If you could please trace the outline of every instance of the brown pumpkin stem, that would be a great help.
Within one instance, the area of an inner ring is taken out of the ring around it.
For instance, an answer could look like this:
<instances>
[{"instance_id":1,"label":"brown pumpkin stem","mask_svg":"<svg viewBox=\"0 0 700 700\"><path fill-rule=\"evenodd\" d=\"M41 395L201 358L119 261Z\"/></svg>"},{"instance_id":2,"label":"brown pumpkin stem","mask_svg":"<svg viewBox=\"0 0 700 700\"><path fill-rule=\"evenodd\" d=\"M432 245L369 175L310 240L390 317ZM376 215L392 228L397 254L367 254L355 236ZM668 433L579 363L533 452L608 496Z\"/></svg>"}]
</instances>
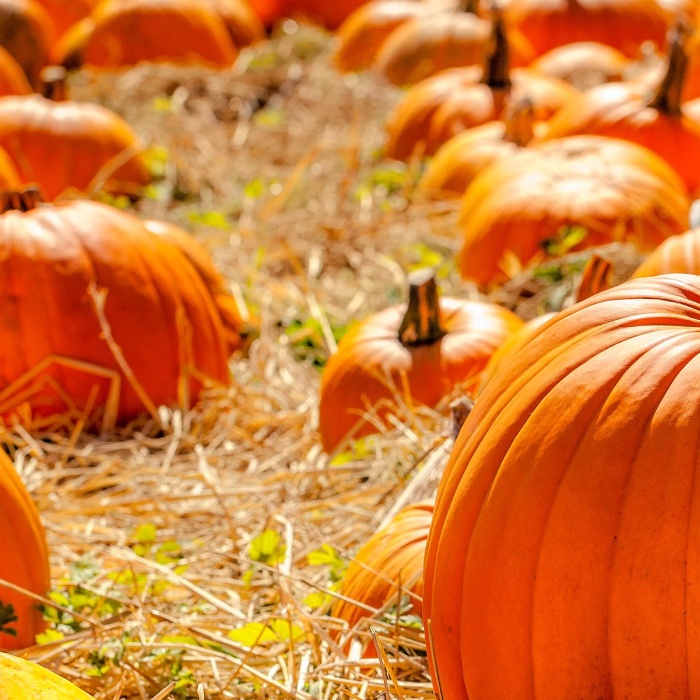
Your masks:
<instances>
[{"instance_id":1,"label":"brown pumpkin stem","mask_svg":"<svg viewBox=\"0 0 700 700\"><path fill-rule=\"evenodd\" d=\"M666 72L648 105L666 114L677 115L681 114L681 100L683 87L688 64L688 58L685 52L685 46L686 40L689 35L689 30L684 22L679 21L670 32L668 55L668 64Z\"/></svg>"},{"instance_id":2,"label":"brown pumpkin stem","mask_svg":"<svg viewBox=\"0 0 700 700\"><path fill-rule=\"evenodd\" d=\"M46 98L55 101L63 101L67 99L66 80L67 72L65 68L61 66L47 66L41 72L40 78L41 80L41 94Z\"/></svg>"},{"instance_id":3,"label":"brown pumpkin stem","mask_svg":"<svg viewBox=\"0 0 700 700\"><path fill-rule=\"evenodd\" d=\"M439 298L434 271L430 269L421 269L410 274L408 278L409 284L409 295L408 306L399 328L399 339L403 346L414 346L435 343L447 334L442 325L441 312L439 302Z\"/></svg>"},{"instance_id":4,"label":"brown pumpkin stem","mask_svg":"<svg viewBox=\"0 0 700 700\"><path fill-rule=\"evenodd\" d=\"M535 119L533 102L528 96L509 103L506 114L504 118L505 126L505 130L504 139L509 142L521 147L525 147L530 143L534 136L534 132L533 128Z\"/></svg>"},{"instance_id":5,"label":"brown pumpkin stem","mask_svg":"<svg viewBox=\"0 0 700 700\"><path fill-rule=\"evenodd\" d=\"M0 214L13 210L18 211L26 212L36 208L44 201L38 186L31 185L20 191L10 191L0 193Z\"/></svg>"},{"instance_id":6,"label":"brown pumpkin stem","mask_svg":"<svg viewBox=\"0 0 700 700\"><path fill-rule=\"evenodd\" d=\"M509 73L509 48L504 21L500 9L493 8L492 31L489 43L490 51L487 55L484 66L483 75L481 82L494 90L509 90L512 84Z\"/></svg>"}]
</instances>

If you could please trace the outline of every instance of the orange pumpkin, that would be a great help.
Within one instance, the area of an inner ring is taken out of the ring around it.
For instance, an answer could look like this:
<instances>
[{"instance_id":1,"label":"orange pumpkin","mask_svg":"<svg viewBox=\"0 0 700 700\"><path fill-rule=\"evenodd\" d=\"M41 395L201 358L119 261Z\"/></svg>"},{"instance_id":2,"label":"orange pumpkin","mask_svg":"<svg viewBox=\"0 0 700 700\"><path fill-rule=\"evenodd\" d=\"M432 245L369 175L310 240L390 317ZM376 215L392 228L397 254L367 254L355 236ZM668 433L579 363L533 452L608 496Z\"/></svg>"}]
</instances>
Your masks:
<instances>
[{"instance_id":1,"label":"orange pumpkin","mask_svg":"<svg viewBox=\"0 0 700 700\"><path fill-rule=\"evenodd\" d=\"M62 76L44 85L46 92L52 95L52 100L39 95L0 97L0 146L6 150L24 181L38 183L47 199L55 199L71 187L85 192L92 187L100 187L109 192L136 193L139 187L150 182L151 177L142 154L142 148L137 137L125 121L115 113L100 105L62 99Z\"/></svg>"},{"instance_id":2,"label":"orange pumpkin","mask_svg":"<svg viewBox=\"0 0 700 700\"><path fill-rule=\"evenodd\" d=\"M212 7L222 20L234 45L238 49L248 46L262 40L266 35L264 26L246 0L208 0Z\"/></svg>"},{"instance_id":3,"label":"orange pumpkin","mask_svg":"<svg viewBox=\"0 0 700 700\"><path fill-rule=\"evenodd\" d=\"M283 16L282 4L283 0L246 0L258 17L266 27L270 27L279 19Z\"/></svg>"},{"instance_id":4,"label":"orange pumpkin","mask_svg":"<svg viewBox=\"0 0 700 700\"><path fill-rule=\"evenodd\" d=\"M532 140L534 126L534 111L529 100L512 103L504 121L494 121L468 129L446 141L437 151L429 163L419 183L419 190L432 197L444 198L461 196L471 182L485 167L498 160L509 157Z\"/></svg>"},{"instance_id":5,"label":"orange pumpkin","mask_svg":"<svg viewBox=\"0 0 700 700\"><path fill-rule=\"evenodd\" d=\"M411 607L411 613L420 616L422 612L423 579L422 574L425 546L433 514L433 500L419 502L408 506L399 511L386 526L374 533L360 548L350 563L343 579L339 594L344 598L339 598L332 607L331 615L346 622L351 629L362 619L372 615L372 609L379 610L397 596L400 584L402 596L408 596Z\"/></svg>"},{"instance_id":6,"label":"orange pumpkin","mask_svg":"<svg viewBox=\"0 0 700 700\"><path fill-rule=\"evenodd\" d=\"M5 340L0 349L0 416L7 422L28 423L85 420L88 425L108 428L163 405L186 408L198 398L205 378L222 385L229 382L227 337L214 300L200 274L179 247L148 231L139 219L116 208L89 201L73 200L54 205L38 203L32 191L5 196L5 212L0 217L0 326ZM100 289L105 291L104 303L100 305Z\"/></svg>"},{"instance_id":7,"label":"orange pumpkin","mask_svg":"<svg viewBox=\"0 0 700 700\"><path fill-rule=\"evenodd\" d=\"M31 93L32 89L22 69L11 55L4 49L0 47L0 96L9 95L26 95Z\"/></svg>"},{"instance_id":8,"label":"orange pumpkin","mask_svg":"<svg viewBox=\"0 0 700 700\"><path fill-rule=\"evenodd\" d=\"M518 29L527 39L537 57L555 48L580 41L595 41L612 47L631 57L637 56L641 45L646 42L653 42L659 47L664 45L666 32L671 22L671 15L654 0L552 0L545 2L538 0L509 0L504 9L508 25Z\"/></svg>"},{"instance_id":9,"label":"orange pumpkin","mask_svg":"<svg viewBox=\"0 0 700 700\"><path fill-rule=\"evenodd\" d=\"M42 6L34 0L0 0L0 46L6 50L23 70L31 86L35 89L40 83L40 72L47 62L50 48L56 39L56 31L49 16Z\"/></svg>"},{"instance_id":10,"label":"orange pumpkin","mask_svg":"<svg viewBox=\"0 0 700 700\"><path fill-rule=\"evenodd\" d=\"M73 24L90 15L92 11L94 4L93 0L36 0L46 11L52 22L58 36L59 36L69 29Z\"/></svg>"},{"instance_id":11,"label":"orange pumpkin","mask_svg":"<svg viewBox=\"0 0 700 700\"><path fill-rule=\"evenodd\" d=\"M544 54L530 64L530 68L549 76L569 83L579 90L584 90L598 84L622 81L631 64L631 60L621 52L614 48L597 42L588 41L569 44L555 48Z\"/></svg>"},{"instance_id":12,"label":"orange pumpkin","mask_svg":"<svg viewBox=\"0 0 700 700\"><path fill-rule=\"evenodd\" d=\"M149 232L162 237L178 247L185 255L197 271L205 285L211 294L222 321L227 341L229 355L239 349L242 343L242 333L243 321L235 300L226 287L226 282L215 266L206 248L202 245L190 234L173 224L158 220L148 219L143 221L144 226Z\"/></svg>"},{"instance_id":13,"label":"orange pumpkin","mask_svg":"<svg viewBox=\"0 0 700 700\"><path fill-rule=\"evenodd\" d=\"M416 151L431 155L451 137L469 128L500 119L510 99L520 99L526 97L531 100L537 121L549 119L575 92L568 84L525 69L509 69L509 48L501 16L495 15L492 27L492 51L487 58L483 69L472 67L446 70L418 83L408 90L387 121L386 128L388 137L385 149L385 156L399 160L408 160Z\"/></svg>"},{"instance_id":14,"label":"orange pumpkin","mask_svg":"<svg viewBox=\"0 0 700 700\"><path fill-rule=\"evenodd\" d=\"M0 578L38 596L45 596L50 588L49 556L44 531L38 511L8 456L0 450L0 523L3 536L2 556L0 560ZM42 619L38 601L19 591L0 585L0 607L12 606L16 619L5 626L15 634L0 629L0 649L20 649L34 644L36 635L44 630L46 626ZM0 700L6 687L4 673L0 669Z\"/></svg>"},{"instance_id":15,"label":"orange pumpkin","mask_svg":"<svg viewBox=\"0 0 700 700\"><path fill-rule=\"evenodd\" d=\"M423 18L438 11L432 4L417 2L413 0L374 0L363 5L351 14L341 25L336 33L336 47L333 57L335 67L342 72L364 71L372 66L382 45L395 30L410 18L419 17Z\"/></svg>"},{"instance_id":16,"label":"orange pumpkin","mask_svg":"<svg viewBox=\"0 0 700 700\"><path fill-rule=\"evenodd\" d=\"M418 403L433 407L458 384L470 391L492 353L522 321L508 310L490 303L452 298L439 299L433 273L423 270L411 275L408 305L395 305L371 315L355 326L345 335L324 369L321 381L319 412L319 429L324 449L329 452L338 448L349 436L353 438L378 432L379 427L362 417L371 406L378 410L378 420L386 422L388 415L397 411L396 401L399 397L409 405Z\"/></svg>"},{"instance_id":17,"label":"orange pumpkin","mask_svg":"<svg viewBox=\"0 0 700 700\"><path fill-rule=\"evenodd\" d=\"M235 60L237 53L222 19L210 3L193 3L188 0L103 0L94 10L89 21L82 24L68 43L74 53L79 53L84 64L101 67L131 66L143 62L202 63L221 68L231 66Z\"/></svg>"},{"instance_id":18,"label":"orange pumpkin","mask_svg":"<svg viewBox=\"0 0 700 700\"><path fill-rule=\"evenodd\" d=\"M302 17L322 25L330 29L337 29L348 17L369 0L335 0L331 2L327 0L282 0L282 11L286 16L295 17Z\"/></svg>"},{"instance_id":19,"label":"orange pumpkin","mask_svg":"<svg viewBox=\"0 0 700 700\"><path fill-rule=\"evenodd\" d=\"M677 235L671 236L654 249L632 274L632 278L648 277L670 273L679 273L700 274L700 228L696 227Z\"/></svg>"},{"instance_id":20,"label":"orange pumpkin","mask_svg":"<svg viewBox=\"0 0 700 700\"><path fill-rule=\"evenodd\" d=\"M89 695L67 680L37 664L19 657L0 652L0 676L2 680L0 687L0 700L43 700L47 698L54 700L94 700Z\"/></svg>"},{"instance_id":21,"label":"orange pumpkin","mask_svg":"<svg viewBox=\"0 0 700 700\"><path fill-rule=\"evenodd\" d=\"M642 146L618 139L596 136L575 136L522 149L508 159L495 162L474 179L464 194L460 216L460 224L464 236L460 256L461 276L486 287L507 280L506 261L510 255L524 265L544 260L548 254L559 255L561 246L569 250L579 250L616 241L629 241L641 250L650 250L671 235L685 230L688 218L689 200L683 184L674 170L661 158ZM572 240L577 235L583 236L581 240Z\"/></svg>"},{"instance_id":22,"label":"orange pumpkin","mask_svg":"<svg viewBox=\"0 0 700 700\"><path fill-rule=\"evenodd\" d=\"M463 426L441 480L427 546L424 573L424 622L430 629L432 679L444 698L487 700L498 698L655 698L690 697L695 686L693 660L699 657L697 592L700 588L697 547L700 536L696 497L699 433L700 278L693 275L667 275L625 282L569 308L539 330L488 385Z\"/></svg>"},{"instance_id":23,"label":"orange pumpkin","mask_svg":"<svg viewBox=\"0 0 700 700\"><path fill-rule=\"evenodd\" d=\"M556 139L576 134L595 134L622 138L648 147L669 162L679 173L689 191L695 193L700 191L700 170L695 166L700 157L700 121L684 110L681 104L681 95L687 58L684 51L685 33L679 26L673 35L667 72L656 90L649 94L643 83L621 83L600 85L569 101L551 120L542 140Z\"/></svg>"}]
</instances>

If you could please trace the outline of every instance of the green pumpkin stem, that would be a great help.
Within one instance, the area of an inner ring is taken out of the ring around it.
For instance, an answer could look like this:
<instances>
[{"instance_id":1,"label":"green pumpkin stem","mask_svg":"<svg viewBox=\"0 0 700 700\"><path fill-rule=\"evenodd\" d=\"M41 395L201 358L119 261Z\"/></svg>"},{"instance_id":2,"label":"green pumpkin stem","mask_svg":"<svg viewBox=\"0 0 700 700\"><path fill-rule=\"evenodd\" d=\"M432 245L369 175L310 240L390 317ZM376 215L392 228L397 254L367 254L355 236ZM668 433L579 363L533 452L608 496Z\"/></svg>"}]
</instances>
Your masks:
<instances>
[{"instance_id":1,"label":"green pumpkin stem","mask_svg":"<svg viewBox=\"0 0 700 700\"><path fill-rule=\"evenodd\" d=\"M525 147L530 143L534 136L533 130L535 118L533 101L528 97L525 97L509 103L504 119L505 127L504 139L509 142L521 147Z\"/></svg>"},{"instance_id":2,"label":"green pumpkin stem","mask_svg":"<svg viewBox=\"0 0 700 700\"><path fill-rule=\"evenodd\" d=\"M41 80L41 93L44 97L53 101L63 101L67 99L66 81L67 73L66 69L61 66L51 65L53 66L46 66L41 72L40 78Z\"/></svg>"},{"instance_id":3,"label":"green pumpkin stem","mask_svg":"<svg viewBox=\"0 0 700 700\"><path fill-rule=\"evenodd\" d=\"M438 292L433 269L421 269L410 274L408 279L409 283L409 295L408 306L399 328L399 341L406 347L435 343L447 334L442 323Z\"/></svg>"},{"instance_id":4,"label":"green pumpkin stem","mask_svg":"<svg viewBox=\"0 0 700 700\"><path fill-rule=\"evenodd\" d=\"M492 13L493 17L492 31L489 43L490 49L484 64L483 76L480 82L495 90L509 90L512 84L509 73L510 65L509 48L503 16L499 9L494 9Z\"/></svg>"},{"instance_id":5,"label":"green pumpkin stem","mask_svg":"<svg viewBox=\"0 0 700 700\"><path fill-rule=\"evenodd\" d=\"M39 188L35 185L30 185L19 191L10 191L0 193L0 214L10 211L17 211L26 212L36 208L44 201Z\"/></svg>"},{"instance_id":6,"label":"green pumpkin stem","mask_svg":"<svg viewBox=\"0 0 700 700\"><path fill-rule=\"evenodd\" d=\"M669 37L668 64L665 74L648 105L666 114L677 115L681 114L681 103L683 87L688 64L688 57L685 51L685 43L690 31L683 22L678 22L673 28Z\"/></svg>"}]
</instances>

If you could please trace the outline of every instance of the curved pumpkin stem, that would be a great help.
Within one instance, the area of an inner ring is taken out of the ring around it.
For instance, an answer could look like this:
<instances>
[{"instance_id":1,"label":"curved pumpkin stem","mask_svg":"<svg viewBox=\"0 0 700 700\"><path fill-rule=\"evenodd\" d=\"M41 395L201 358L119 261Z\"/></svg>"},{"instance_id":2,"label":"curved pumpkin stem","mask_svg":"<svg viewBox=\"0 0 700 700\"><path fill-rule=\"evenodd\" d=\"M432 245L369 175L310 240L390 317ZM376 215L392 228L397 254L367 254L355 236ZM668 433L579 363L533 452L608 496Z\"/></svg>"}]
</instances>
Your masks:
<instances>
[{"instance_id":1,"label":"curved pumpkin stem","mask_svg":"<svg viewBox=\"0 0 700 700\"><path fill-rule=\"evenodd\" d=\"M688 27L681 21L676 24L670 33L668 55L668 64L666 72L648 105L666 114L677 115L681 114L681 97L688 64L688 58L685 52L685 46L689 33Z\"/></svg>"},{"instance_id":2,"label":"curved pumpkin stem","mask_svg":"<svg viewBox=\"0 0 700 700\"><path fill-rule=\"evenodd\" d=\"M489 44L491 49L485 60L483 74L481 82L494 90L509 90L512 84L509 73L510 64L509 53L509 48L503 16L499 9L493 9L492 30Z\"/></svg>"},{"instance_id":3,"label":"curved pumpkin stem","mask_svg":"<svg viewBox=\"0 0 700 700\"><path fill-rule=\"evenodd\" d=\"M0 214L10 211L19 211L26 212L36 208L44 201L38 186L31 185L20 191L12 191L0 193Z\"/></svg>"},{"instance_id":4,"label":"curved pumpkin stem","mask_svg":"<svg viewBox=\"0 0 700 700\"><path fill-rule=\"evenodd\" d=\"M66 81L67 71L63 66L46 66L41 72L40 78L42 87L40 92L44 97L53 101L63 101L67 99Z\"/></svg>"},{"instance_id":5,"label":"curved pumpkin stem","mask_svg":"<svg viewBox=\"0 0 700 700\"><path fill-rule=\"evenodd\" d=\"M399 341L406 347L435 343L447 334L442 325L439 297L434 272L430 269L421 269L410 274L408 278L409 284L409 297L408 306L399 328Z\"/></svg>"},{"instance_id":6,"label":"curved pumpkin stem","mask_svg":"<svg viewBox=\"0 0 700 700\"><path fill-rule=\"evenodd\" d=\"M535 118L533 101L528 97L524 97L509 104L504 120L505 124L505 130L504 139L520 147L524 147L528 145L534 137L534 124Z\"/></svg>"}]
</instances>

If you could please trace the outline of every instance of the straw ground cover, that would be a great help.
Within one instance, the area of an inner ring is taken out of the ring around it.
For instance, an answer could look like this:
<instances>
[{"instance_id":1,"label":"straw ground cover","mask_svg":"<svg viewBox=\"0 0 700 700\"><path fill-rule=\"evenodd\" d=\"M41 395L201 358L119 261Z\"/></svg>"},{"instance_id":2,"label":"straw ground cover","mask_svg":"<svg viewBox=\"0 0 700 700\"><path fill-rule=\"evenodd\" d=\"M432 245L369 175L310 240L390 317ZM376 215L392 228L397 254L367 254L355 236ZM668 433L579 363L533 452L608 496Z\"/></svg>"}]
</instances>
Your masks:
<instances>
[{"instance_id":1,"label":"straw ground cover","mask_svg":"<svg viewBox=\"0 0 700 700\"><path fill-rule=\"evenodd\" d=\"M71 96L103 103L125 116L147 144L160 178L141 202L114 201L144 216L168 219L192 231L207 246L239 302L250 331L246 350L231 358L232 388L211 388L202 404L184 412L164 410L121 431L97 436L84 434L77 425L72 432L12 430L1 436L44 516L52 555L53 590L45 604L50 627L28 656L58 671L98 698L301 698L432 697L422 625L395 600L354 631L328 616L338 581L350 556L400 505L432 494L451 444L450 396L435 411L405 406L404 420L350 451L330 456L322 453L316 427L319 370L349 323L387 304L403 300L405 271L426 264L437 268L443 292L476 298L476 289L458 279L454 266L456 204L421 201L413 193L419 165L398 166L381 160L382 123L400 93L371 75L340 77L330 65L331 39L321 31L289 24L269 42L245 54L234 70L216 73L201 69L145 66L109 75L83 71L71 77ZM582 260L571 257L542 273L522 272L494 296L526 316L569 301ZM386 653L381 661L361 658L363 647L377 645Z\"/></svg>"}]
</instances>

